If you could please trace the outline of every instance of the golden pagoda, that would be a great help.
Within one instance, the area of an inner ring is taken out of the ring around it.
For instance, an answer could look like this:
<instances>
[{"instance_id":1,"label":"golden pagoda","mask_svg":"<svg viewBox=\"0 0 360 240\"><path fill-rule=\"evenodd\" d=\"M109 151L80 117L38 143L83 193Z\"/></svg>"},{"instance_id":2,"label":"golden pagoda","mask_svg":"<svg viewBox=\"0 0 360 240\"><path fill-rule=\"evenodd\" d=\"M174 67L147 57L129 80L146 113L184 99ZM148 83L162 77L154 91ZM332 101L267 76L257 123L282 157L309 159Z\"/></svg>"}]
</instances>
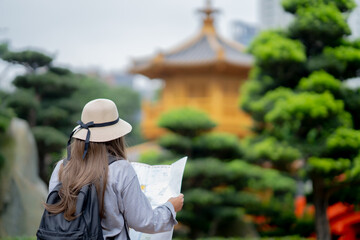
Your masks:
<instances>
[{"instance_id":1,"label":"golden pagoda","mask_svg":"<svg viewBox=\"0 0 360 240\"><path fill-rule=\"evenodd\" d=\"M239 91L242 85L246 81L250 69L252 65L252 57L244 52L244 47L239 43L227 40L218 35L214 26L214 14L219 11L212 8L209 0L208 0L205 8L200 10L203 16L203 24L200 32L193 38L181 45L171 50L160 52L153 57L134 60L130 73L141 74L153 79L162 79L165 85L161 93L160 99L156 102L152 102L144 101L142 107L143 114L142 129L145 138L150 139L159 138L165 131L157 126L157 122L161 114L175 108L188 107L196 108L205 112L218 124L214 131L229 132L237 135L240 137L247 135L252 124L251 118L245 113L239 109Z\"/></svg>"}]
</instances>

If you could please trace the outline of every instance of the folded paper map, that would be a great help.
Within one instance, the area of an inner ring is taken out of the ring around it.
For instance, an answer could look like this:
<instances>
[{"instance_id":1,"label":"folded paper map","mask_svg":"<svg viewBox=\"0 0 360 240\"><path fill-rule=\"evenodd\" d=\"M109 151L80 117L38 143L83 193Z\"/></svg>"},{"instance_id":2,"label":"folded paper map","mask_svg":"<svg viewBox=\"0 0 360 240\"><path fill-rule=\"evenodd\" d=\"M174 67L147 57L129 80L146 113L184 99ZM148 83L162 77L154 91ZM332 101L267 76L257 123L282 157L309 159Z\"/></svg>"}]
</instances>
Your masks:
<instances>
[{"instance_id":1,"label":"folded paper map","mask_svg":"<svg viewBox=\"0 0 360 240\"><path fill-rule=\"evenodd\" d=\"M181 159L170 165L157 165L151 166L151 165L133 162L131 163L138 177L140 184L142 190L146 196L149 200L153 209L165 203L169 198L178 196L180 194L182 179L187 157ZM130 228L130 238L133 240L168 240L172 239L173 230L167 232L155 234L149 234L138 232Z\"/></svg>"}]
</instances>

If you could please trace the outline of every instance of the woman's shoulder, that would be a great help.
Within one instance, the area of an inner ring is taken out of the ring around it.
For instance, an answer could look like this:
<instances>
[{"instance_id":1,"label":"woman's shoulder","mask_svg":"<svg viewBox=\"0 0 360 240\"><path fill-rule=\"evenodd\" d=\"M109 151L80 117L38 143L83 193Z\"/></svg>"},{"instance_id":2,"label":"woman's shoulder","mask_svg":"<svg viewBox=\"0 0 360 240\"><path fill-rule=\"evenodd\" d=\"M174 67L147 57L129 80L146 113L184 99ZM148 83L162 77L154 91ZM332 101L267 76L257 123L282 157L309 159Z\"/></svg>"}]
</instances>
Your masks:
<instances>
[{"instance_id":1,"label":"woman's shoulder","mask_svg":"<svg viewBox=\"0 0 360 240\"><path fill-rule=\"evenodd\" d=\"M55 165L55 168L54 168L49 181L49 191L50 193L52 189L53 190L55 186L59 183L59 179L58 175L61 164L63 164L63 160L58 161Z\"/></svg>"},{"instance_id":2,"label":"woman's shoulder","mask_svg":"<svg viewBox=\"0 0 360 240\"><path fill-rule=\"evenodd\" d=\"M117 160L115 161L109 165L109 175L110 179L117 181L125 182L130 181L136 176L135 170L133 168L131 164L128 160Z\"/></svg>"},{"instance_id":3,"label":"woman's shoulder","mask_svg":"<svg viewBox=\"0 0 360 240\"><path fill-rule=\"evenodd\" d=\"M130 162L128 160L124 159L120 159L116 160L114 162L110 163L109 168L112 169L116 169L120 170L121 169L126 170L124 169L132 168L132 166Z\"/></svg>"},{"instance_id":4,"label":"woman's shoulder","mask_svg":"<svg viewBox=\"0 0 360 240\"><path fill-rule=\"evenodd\" d=\"M59 161L55 163L53 170L53 173L51 174L57 174L58 173L60 168L63 163L64 160L62 159L63 160L59 160Z\"/></svg>"}]
</instances>

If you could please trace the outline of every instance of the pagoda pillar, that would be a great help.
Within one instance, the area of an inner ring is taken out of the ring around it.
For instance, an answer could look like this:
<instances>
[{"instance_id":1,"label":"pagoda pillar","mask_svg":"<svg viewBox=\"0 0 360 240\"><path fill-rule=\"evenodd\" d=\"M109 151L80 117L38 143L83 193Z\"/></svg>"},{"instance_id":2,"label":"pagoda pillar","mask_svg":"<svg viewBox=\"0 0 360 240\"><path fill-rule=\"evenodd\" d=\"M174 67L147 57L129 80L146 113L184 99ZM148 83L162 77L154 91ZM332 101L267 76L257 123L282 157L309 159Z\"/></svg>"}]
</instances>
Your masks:
<instances>
[{"instance_id":1,"label":"pagoda pillar","mask_svg":"<svg viewBox=\"0 0 360 240\"><path fill-rule=\"evenodd\" d=\"M217 123L219 125L221 124L223 117L222 118L223 106L223 98L224 98L221 87L219 84L219 80L217 77L211 76L211 82L210 80L211 86L211 95L212 93L211 102L212 110L211 115L213 118Z\"/></svg>"}]
</instances>

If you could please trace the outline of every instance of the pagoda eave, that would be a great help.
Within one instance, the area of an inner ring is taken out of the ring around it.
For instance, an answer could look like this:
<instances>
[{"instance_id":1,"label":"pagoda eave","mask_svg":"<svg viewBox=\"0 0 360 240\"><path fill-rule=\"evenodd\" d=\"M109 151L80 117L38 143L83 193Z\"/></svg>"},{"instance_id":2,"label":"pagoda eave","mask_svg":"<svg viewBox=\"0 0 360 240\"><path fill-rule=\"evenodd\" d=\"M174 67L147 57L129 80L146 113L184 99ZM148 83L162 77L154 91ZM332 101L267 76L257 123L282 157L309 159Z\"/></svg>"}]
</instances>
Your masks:
<instances>
[{"instance_id":1,"label":"pagoda eave","mask_svg":"<svg viewBox=\"0 0 360 240\"><path fill-rule=\"evenodd\" d=\"M251 67L253 63L236 63L229 61L211 61L213 62L191 63L160 63L150 64L143 66L133 67L129 72L133 74L140 74L146 76L151 79L157 78L161 78L175 74L185 74L192 73L190 74L198 73L196 74L209 73L218 73L232 75L244 75L244 69L246 73Z\"/></svg>"}]
</instances>

